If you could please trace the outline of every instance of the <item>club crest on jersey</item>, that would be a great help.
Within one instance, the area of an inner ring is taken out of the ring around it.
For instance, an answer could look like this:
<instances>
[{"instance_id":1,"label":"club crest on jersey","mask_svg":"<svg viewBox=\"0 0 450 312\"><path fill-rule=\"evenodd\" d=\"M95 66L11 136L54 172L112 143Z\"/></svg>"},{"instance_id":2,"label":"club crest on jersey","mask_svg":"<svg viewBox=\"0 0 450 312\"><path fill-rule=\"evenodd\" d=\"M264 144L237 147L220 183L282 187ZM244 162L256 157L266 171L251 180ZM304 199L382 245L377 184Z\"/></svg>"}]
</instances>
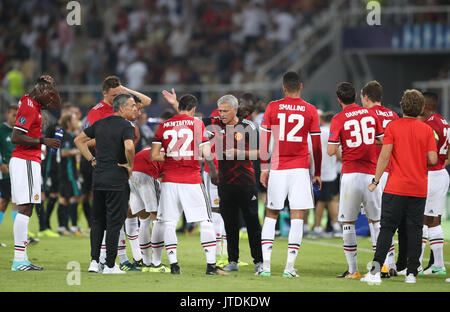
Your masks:
<instances>
[{"instance_id":1,"label":"club crest on jersey","mask_svg":"<svg viewBox=\"0 0 450 312\"><path fill-rule=\"evenodd\" d=\"M18 121L20 125L25 125L27 121L25 117L20 117Z\"/></svg>"},{"instance_id":2,"label":"club crest on jersey","mask_svg":"<svg viewBox=\"0 0 450 312\"><path fill-rule=\"evenodd\" d=\"M236 134L235 132L235 138L238 142L239 141L243 139L243 137L242 133L237 132Z\"/></svg>"}]
</instances>

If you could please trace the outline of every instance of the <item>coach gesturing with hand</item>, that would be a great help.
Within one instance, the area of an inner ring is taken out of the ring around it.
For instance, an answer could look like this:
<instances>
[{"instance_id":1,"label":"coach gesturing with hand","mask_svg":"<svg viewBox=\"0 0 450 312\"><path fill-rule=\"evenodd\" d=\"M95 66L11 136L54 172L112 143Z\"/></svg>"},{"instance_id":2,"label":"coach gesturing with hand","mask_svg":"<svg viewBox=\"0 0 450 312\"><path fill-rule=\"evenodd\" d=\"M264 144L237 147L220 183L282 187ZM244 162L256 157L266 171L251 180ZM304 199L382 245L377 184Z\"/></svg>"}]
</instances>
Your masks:
<instances>
[{"instance_id":1,"label":"coach gesturing with hand","mask_svg":"<svg viewBox=\"0 0 450 312\"><path fill-rule=\"evenodd\" d=\"M130 176L135 154L133 141L134 137L134 128L128 120L135 120L138 112L136 103L132 95L127 93L122 93L115 97L113 103L114 115L101 119L86 129L75 139L75 143L82 154L94 166L93 177L93 186L94 194L92 227L90 235L91 243L91 264L89 271L98 271L99 254L104 233L106 229L106 265L102 273L109 274L125 273L115 263L120 229L123 225L127 214L129 195L128 177ZM95 138L96 142L97 154L94 158L88 148L87 142Z\"/></svg>"}]
</instances>

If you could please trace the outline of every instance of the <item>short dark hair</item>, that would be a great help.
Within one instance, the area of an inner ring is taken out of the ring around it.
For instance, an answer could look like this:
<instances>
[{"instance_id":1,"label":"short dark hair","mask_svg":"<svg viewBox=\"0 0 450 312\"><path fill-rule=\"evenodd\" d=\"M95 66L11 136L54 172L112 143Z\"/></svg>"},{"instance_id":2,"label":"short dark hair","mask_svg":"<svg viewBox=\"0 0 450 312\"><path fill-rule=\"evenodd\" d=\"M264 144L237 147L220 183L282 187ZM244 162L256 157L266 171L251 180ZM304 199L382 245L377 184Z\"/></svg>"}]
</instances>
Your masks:
<instances>
[{"instance_id":1,"label":"short dark hair","mask_svg":"<svg viewBox=\"0 0 450 312\"><path fill-rule=\"evenodd\" d=\"M403 114L411 117L415 117L419 116L422 112L424 105L424 98L423 94L419 91L414 89L409 89L404 92L400 102L401 109L402 107Z\"/></svg>"},{"instance_id":2,"label":"short dark hair","mask_svg":"<svg viewBox=\"0 0 450 312\"><path fill-rule=\"evenodd\" d=\"M171 109L167 109L165 110L161 113L160 118L165 121L166 120L167 120L173 117L174 115L175 117L175 114Z\"/></svg>"},{"instance_id":3,"label":"short dark hair","mask_svg":"<svg viewBox=\"0 0 450 312\"><path fill-rule=\"evenodd\" d=\"M18 110L18 108L17 104L11 104L7 107L7 111L16 110Z\"/></svg>"},{"instance_id":4,"label":"short dark hair","mask_svg":"<svg viewBox=\"0 0 450 312\"><path fill-rule=\"evenodd\" d=\"M115 113L119 111L120 106L124 106L128 100L129 99L134 97L129 93L120 93L114 98L113 103L113 110Z\"/></svg>"},{"instance_id":5,"label":"short dark hair","mask_svg":"<svg viewBox=\"0 0 450 312\"><path fill-rule=\"evenodd\" d=\"M429 91L427 91L422 93L425 99L425 108L430 111L432 112L436 112L437 111L438 103L438 96L436 93Z\"/></svg>"},{"instance_id":6,"label":"short dark hair","mask_svg":"<svg viewBox=\"0 0 450 312\"><path fill-rule=\"evenodd\" d=\"M299 90L302 82L301 75L298 73L293 71L289 71L283 75L283 86L285 87L288 92L295 92Z\"/></svg>"},{"instance_id":7,"label":"short dark hair","mask_svg":"<svg viewBox=\"0 0 450 312\"><path fill-rule=\"evenodd\" d=\"M103 91L108 92L109 89L118 87L122 84L121 83L120 79L116 76L112 75L114 76L109 76L105 78L103 82L102 89Z\"/></svg>"},{"instance_id":8,"label":"short dark hair","mask_svg":"<svg viewBox=\"0 0 450 312\"><path fill-rule=\"evenodd\" d=\"M352 104L355 102L356 92L356 91L352 83L348 82L343 82L338 85L336 93L337 97L346 105Z\"/></svg>"},{"instance_id":9,"label":"short dark hair","mask_svg":"<svg viewBox=\"0 0 450 312\"><path fill-rule=\"evenodd\" d=\"M367 95L369 99L373 102L381 102L382 98L383 89L381 84L377 81L374 80L369 82L362 88L361 93L364 97Z\"/></svg>"},{"instance_id":10,"label":"short dark hair","mask_svg":"<svg viewBox=\"0 0 450 312\"><path fill-rule=\"evenodd\" d=\"M190 94L185 94L180 98L178 107L181 112L181 110L185 111L189 111L195 107L197 106L198 102L197 98L194 95Z\"/></svg>"}]
</instances>

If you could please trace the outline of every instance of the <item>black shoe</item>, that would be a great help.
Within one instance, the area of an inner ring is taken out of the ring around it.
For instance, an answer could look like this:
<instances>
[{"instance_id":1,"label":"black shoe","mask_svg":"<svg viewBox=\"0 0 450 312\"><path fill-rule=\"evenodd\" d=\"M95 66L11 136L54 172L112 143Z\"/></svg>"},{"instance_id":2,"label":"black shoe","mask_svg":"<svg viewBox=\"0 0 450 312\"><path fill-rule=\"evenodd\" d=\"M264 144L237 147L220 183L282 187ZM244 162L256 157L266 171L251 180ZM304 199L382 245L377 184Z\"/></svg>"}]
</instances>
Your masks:
<instances>
[{"instance_id":1,"label":"black shoe","mask_svg":"<svg viewBox=\"0 0 450 312\"><path fill-rule=\"evenodd\" d=\"M143 261L142 259L137 261L133 259L133 263L132 264L134 267L141 268L143 267Z\"/></svg>"},{"instance_id":2,"label":"black shoe","mask_svg":"<svg viewBox=\"0 0 450 312\"><path fill-rule=\"evenodd\" d=\"M39 242L39 239L37 238L33 238L30 236L28 236L27 241L28 245L30 245L35 244Z\"/></svg>"},{"instance_id":3,"label":"black shoe","mask_svg":"<svg viewBox=\"0 0 450 312\"><path fill-rule=\"evenodd\" d=\"M347 270L342 274L335 277L340 278L344 278L349 274L350 274L348 270Z\"/></svg>"},{"instance_id":4,"label":"black shoe","mask_svg":"<svg viewBox=\"0 0 450 312\"><path fill-rule=\"evenodd\" d=\"M214 264L207 264L206 273L208 275L230 275L230 274L220 268L219 268Z\"/></svg>"},{"instance_id":5,"label":"black shoe","mask_svg":"<svg viewBox=\"0 0 450 312\"><path fill-rule=\"evenodd\" d=\"M395 268L390 268L392 269L389 269L389 274L391 277L396 276L398 276L397 270L393 269Z\"/></svg>"},{"instance_id":6,"label":"black shoe","mask_svg":"<svg viewBox=\"0 0 450 312\"><path fill-rule=\"evenodd\" d=\"M171 274L181 274L181 270L178 264L179 263L172 263L174 264L170 264Z\"/></svg>"}]
</instances>

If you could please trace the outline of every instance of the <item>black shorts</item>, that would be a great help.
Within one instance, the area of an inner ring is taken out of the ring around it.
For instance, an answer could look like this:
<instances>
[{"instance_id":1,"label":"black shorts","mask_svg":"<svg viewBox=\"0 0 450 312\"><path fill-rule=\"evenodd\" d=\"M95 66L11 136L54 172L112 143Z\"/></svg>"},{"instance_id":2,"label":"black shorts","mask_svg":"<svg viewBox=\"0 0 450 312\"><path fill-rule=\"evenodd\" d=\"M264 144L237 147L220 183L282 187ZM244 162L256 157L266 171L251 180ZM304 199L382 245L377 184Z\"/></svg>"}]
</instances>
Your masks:
<instances>
[{"instance_id":1,"label":"black shorts","mask_svg":"<svg viewBox=\"0 0 450 312\"><path fill-rule=\"evenodd\" d=\"M58 173L56 172L51 172L49 176L45 177L45 175L43 178L42 191L46 193L47 197L50 193L58 193L59 191L59 180Z\"/></svg>"},{"instance_id":2,"label":"black shorts","mask_svg":"<svg viewBox=\"0 0 450 312\"><path fill-rule=\"evenodd\" d=\"M82 160L80 164L80 172L82 180L81 181L81 194L88 194L93 191L92 190L92 168L91 164L87 161Z\"/></svg>"},{"instance_id":3,"label":"black shorts","mask_svg":"<svg viewBox=\"0 0 450 312\"><path fill-rule=\"evenodd\" d=\"M339 192L337 188L337 184L336 181L333 181L329 182L322 182L322 188L320 194L317 198L317 200L323 202L327 202L331 201L334 196Z\"/></svg>"},{"instance_id":4,"label":"black shorts","mask_svg":"<svg viewBox=\"0 0 450 312\"><path fill-rule=\"evenodd\" d=\"M59 186L59 195L64 198L68 199L72 197L77 197L81 196L79 183L75 181L65 180L61 180L61 182Z\"/></svg>"},{"instance_id":5,"label":"black shorts","mask_svg":"<svg viewBox=\"0 0 450 312\"><path fill-rule=\"evenodd\" d=\"M11 197L11 185L10 180L11 179L8 178L0 180L0 197L9 200Z\"/></svg>"}]
</instances>

